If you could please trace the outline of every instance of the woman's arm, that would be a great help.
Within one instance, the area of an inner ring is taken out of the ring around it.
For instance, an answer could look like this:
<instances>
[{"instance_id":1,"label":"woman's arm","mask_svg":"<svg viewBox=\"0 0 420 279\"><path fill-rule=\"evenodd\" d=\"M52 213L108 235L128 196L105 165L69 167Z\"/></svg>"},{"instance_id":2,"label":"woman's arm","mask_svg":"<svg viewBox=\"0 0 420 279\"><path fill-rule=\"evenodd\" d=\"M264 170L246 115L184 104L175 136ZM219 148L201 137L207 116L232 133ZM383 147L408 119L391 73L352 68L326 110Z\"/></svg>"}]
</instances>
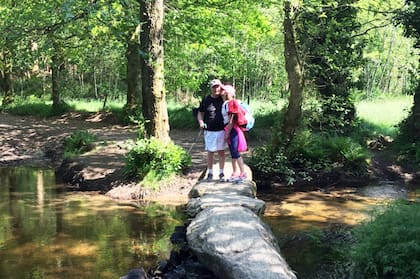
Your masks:
<instances>
[{"instance_id":1,"label":"woman's arm","mask_svg":"<svg viewBox=\"0 0 420 279\"><path fill-rule=\"evenodd\" d=\"M226 124L225 133L225 139L227 140L229 137L231 130L233 126L234 118L234 114L230 113L229 114L229 121L227 125Z\"/></svg>"}]
</instances>

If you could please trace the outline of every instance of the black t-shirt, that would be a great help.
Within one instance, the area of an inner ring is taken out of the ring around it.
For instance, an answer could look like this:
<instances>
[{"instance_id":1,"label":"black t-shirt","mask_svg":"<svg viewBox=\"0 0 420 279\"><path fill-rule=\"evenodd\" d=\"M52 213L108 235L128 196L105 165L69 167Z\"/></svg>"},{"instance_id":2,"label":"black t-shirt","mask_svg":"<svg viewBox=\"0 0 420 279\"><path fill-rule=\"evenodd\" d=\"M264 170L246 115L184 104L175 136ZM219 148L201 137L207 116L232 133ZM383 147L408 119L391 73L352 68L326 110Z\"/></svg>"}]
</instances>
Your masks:
<instances>
[{"instance_id":1,"label":"black t-shirt","mask_svg":"<svg viewBox=\"0 0 420 279\"><path fill-rule=\"evenodd\" d=\"M214 98L210 96L205 96L207 97L204 97L200 104L199 111L204 113L204 117L203 119L207 126L206 130L213 131L220 131L224 129L223 117L222 114L221 109L222 111L223 100L220 96L216 98Z\"/></svg>"}]
</instances>

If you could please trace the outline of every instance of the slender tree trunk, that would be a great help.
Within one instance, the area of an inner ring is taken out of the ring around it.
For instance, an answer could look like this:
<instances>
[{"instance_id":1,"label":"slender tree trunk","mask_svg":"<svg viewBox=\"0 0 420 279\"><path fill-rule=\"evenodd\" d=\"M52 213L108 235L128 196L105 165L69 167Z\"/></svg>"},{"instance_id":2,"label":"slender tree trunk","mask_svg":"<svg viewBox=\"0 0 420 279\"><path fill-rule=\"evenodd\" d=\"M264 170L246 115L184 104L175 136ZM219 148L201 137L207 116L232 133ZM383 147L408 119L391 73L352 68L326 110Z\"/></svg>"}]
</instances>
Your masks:
<instances>
[{"instance_id":1,"label":"slender tree trunk","mask_svg":"<svg viewBox=\"0 0 420 279\"><path fill-rule=\"evenodd\" d=\"M3 64L3 66L0 71L0 90L3 94L3 98L2 105L3 108L12 102L13 102L13 95L12 86L11 71L10 60L9 62L8 55L4 52L0 52L1 64Z\"/></svg>"},{"instance_id":2,"label":"slender tree trunk","mask_svg":"<svg viewBox=\"0 0 420 279\"><path fill-rule=\"evenodd\" d=\"M94 64L93 69L93 74L94 90L94 96L96 100L100 97L98 97L99 95L99 91L97 77L96 71L96 67Z\"/></svg>"},{"instance_id":3,"label":"slender tree trunk","mask_svg":"<svg viewBox=\"0 0 420 279\"><path fill-rule=\"evenodd\" d=\"M80 96L83 96L84 94L84 78L83 73L80 73L78 76L80 88Z\"/></svg>"},{"instance_id":4,"label":"slender tree trunk","mask_svg":"<svg viewBox=\"0 0 420 279\"><path fill-rule=\"evenodd\" d=\"M288 79L290 92L289 101L283 124L282 129L286 142L289 142L293 137L295 132L298 128L302 112L301 107L302 106L303 92L302 71L298 55L293 24L291 17L291 7L290 1L284 1L284 8L285 15L284 22L284 50L286 69L288 75ZM275 147L279 142L274 142Z\"/></svg>"},{"instance_id":5,"label":"slender tree trunk","mask_svg":"<svg viewBox=\"0 0 420 279\"><path fill-rule=\"evenodd\" d=\"M141 0L140 3L141 23L142 23L140 36L141 44L141 64L142 66L141 71L143 102L143 114L145 121L146 132L148 137L155 137L165 142L170 142L169 131L169 122L165 95L163 65L164 67L163 44L163 30L164 4L164 0Z\"/></svg>"},{"instance_id":6,"label":"slender tree trunk","mask_svg":"<svg viewBox=\"0 0 420 279\"><path fill-rule=\"evenodd\" d=\"M417 89L414 95L414 104L412 108L412 113L414 128L413 126L414 132L414 138L415 142L419 143L420 141L420 83L418 80Z\"/></svg>"},{"instance_id":7,"label":"slender tree trunk","mask_svg":"<svg viewBox=\"0 0 420 279\"><path fill-rule=\"evenodd\" d=\"M59 64L60 62L57 56L57 54L54 54L52 57L52 69L51 67L52 73L51 77L52 79L52 97L53 105L52 103L53 108L57 108L58 107L60 103L59 84Z\"/></svg>"},{"instance_id":8,"label":"slender tree trunk","mask_svg":"<svg viewBox=\"0 0 420 279\"><path fill-rule=\"evenodd\" d=\"M52 99L53 103L52 104L53 110L57 109L61 103L61 100L59 88L60 70L62 67L63 61L64 59L62 58L61 49L59 45L55 40L54 38L49 38L52 40L53 50L53 54L51 58L52 59L51 64L51 68L52 90Z\"/></svg>"},{"instance_id":9,"label":"slender tree trunk","mask_svg":"<svg viewBox=\"0 0 420 279\"><path fill-rule=\"evenodd\" d=\"M392 29L391 32L391 38L390 40L386 58L382 68L381 75L378 83L378 87L382 90L382 94L383 96L386 90L386 84L388 83L388 79L384 84L384 78L387 71L392 71L392 67L388 67L388 66L390 59L390 55L393 49L393 47L395 35L394 29Z\"/></svg>"},{"instance_id":10,"label":"slender tree trunk","mask_svg":"<svg viewBox=\"0 0 420 279\"><path fill-rule=\"evenodd\" d=\"M128 41L128 46L126 54L127 62L127 96L126 107L129 113L129 114L133 114L140 106L141 102L141 96L139 88L140 74L140 65L141 63L139 54L140 46L138 40L138 33L136 29L136 33L132 35L136 38L133 38Z\"/></svg>"}]
</instances>

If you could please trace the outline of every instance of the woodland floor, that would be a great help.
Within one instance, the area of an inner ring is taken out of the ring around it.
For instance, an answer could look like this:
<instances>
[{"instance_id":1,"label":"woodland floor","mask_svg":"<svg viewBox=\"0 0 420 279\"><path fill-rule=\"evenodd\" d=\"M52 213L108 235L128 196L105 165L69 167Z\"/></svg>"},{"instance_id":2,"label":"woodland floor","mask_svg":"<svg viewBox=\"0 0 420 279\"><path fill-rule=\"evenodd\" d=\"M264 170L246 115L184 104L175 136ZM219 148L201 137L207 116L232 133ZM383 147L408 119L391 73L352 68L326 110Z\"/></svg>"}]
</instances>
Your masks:
<instances>
[{"instance_id":1,"label":"woodland floor","mask_svg":"<svg viewBox=\"0 0 420 279\"><path fill-rule=\"evenodd\" d=\"M184 131L171 131L170 136L174 142L189 151L193 161L192 167L183 175L163 183L161 191L157 192L149 191L144 189L139 191L135 182L124 180L121 171L124 164L124 156L127 151L127 143L135 139L138 132L134 126L120 126L111 114L103 113L70 113L62 116L49 118L38 118L31 116L18 116L0 113L0 166L18 166L16 165L43 167L52 167L59 170L62 165L62 143L64 138L79 130L87 130L97 136L96 148L92 151L76 158L60 169L60 176L71 176L68 181L72 180L77 186L72 190L96 191L100 193L106 193L113 198L122 199L143 199L161 202L178 204L186 202L188 198L188 193L191 188L206 171L206 155L203 151L203 137L199 137L198 130ZM387 152L375 151L370 171L373 177L385 177L397 180L411 181L416 177L415 173L395 164ZM250 145L254 147L265 142L252 140ZM229 166L229 161L225 164ZM69 170L74 172L69 174ZM76 169L76 178L74 175Z\"/></svg>"}]
</instances>

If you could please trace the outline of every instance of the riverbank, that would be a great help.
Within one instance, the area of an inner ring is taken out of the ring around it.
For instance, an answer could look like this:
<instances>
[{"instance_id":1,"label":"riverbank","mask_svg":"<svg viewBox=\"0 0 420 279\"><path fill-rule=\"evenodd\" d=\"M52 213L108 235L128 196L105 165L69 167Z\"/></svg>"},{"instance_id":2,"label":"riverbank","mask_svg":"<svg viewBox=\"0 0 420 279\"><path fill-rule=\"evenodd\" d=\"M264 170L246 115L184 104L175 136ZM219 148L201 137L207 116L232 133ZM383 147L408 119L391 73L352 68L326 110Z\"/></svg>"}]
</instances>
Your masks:
<instances>
[{"instance_id":1,"label":"riverbank","mask_svg":"<svg viewBox=\"0 0 420 279\"><path fill-rule=\"evenodd\" d=\"M191 188L204 173L206 168L205 161L206 154L203 150L202 137L198 136L198 131L171 131L170 136L175 143L190 151L193 163L191 168L183 175L162 183L162 191L156 192L136 187L136 182L125 180L122 174L122 169L129 142L135 140L137 133L137 127L120 125L111 113L69 113L61 116L48 118L39 118L31 116L18 116L2 113L0 117L0 166L9 166L20 165L55 168L59 176L75 190L90 191L96 191L103 194L113 189L108 195L115 199L144 199L173 204L184 204L188 199L187 195ZM409 169L395 164L391 155L385 151L373 150L374 156L371 163L369 179L382 179L399 180L405 183L419 180L420 174ZM97 136L96 149L71 160L62 161L63 149L62 143L63 139L78 130L86 130ZM282 191L286 188L288 192L298 186L288 187L271 181L270 187ZM309 189L318 188L327 181L320 181L303 186ZM328 188L351 184L336 179ZM254 142L250 144L253 148L265 142ZM299 186L299 191L304 187Z\"/></svg>"},{"instance_id":2,"label":"riverbank","mask_svg":"<svg viewBox=\"0 0 420 279\"><path fill-rule=\"evenodd\" d=\"M205 169L204 156L202 144L197 141L197 131L171 131L171 138L176 143L191 151L193 165L186 173L162 184L161 191L154 192L143 189L139 190L135 182L125 180L122 174L122 168L124 164L124 157L128 149L128 143L132 142L137 137L137 130L135 126L129 125L125 126L118 124L117 120L110 113L69 113L61 116L48 118L39 118L31 116L19 116L2 113L0 117L0 166L17 166L21 165L38 167L53 168L57 170L57 175L70 185L72 190L93 191L103 194L114 188L111 197L117 199L141 198L162 203L177 204L182 204L186 202L188 193ZM63 139L70 136L74 131L86 130L97 136L96 146L94 150L71 160L63 160Z\"/></svg>"}]
</instances>

